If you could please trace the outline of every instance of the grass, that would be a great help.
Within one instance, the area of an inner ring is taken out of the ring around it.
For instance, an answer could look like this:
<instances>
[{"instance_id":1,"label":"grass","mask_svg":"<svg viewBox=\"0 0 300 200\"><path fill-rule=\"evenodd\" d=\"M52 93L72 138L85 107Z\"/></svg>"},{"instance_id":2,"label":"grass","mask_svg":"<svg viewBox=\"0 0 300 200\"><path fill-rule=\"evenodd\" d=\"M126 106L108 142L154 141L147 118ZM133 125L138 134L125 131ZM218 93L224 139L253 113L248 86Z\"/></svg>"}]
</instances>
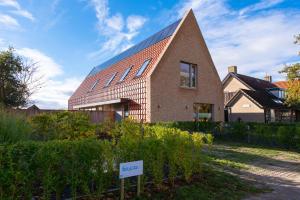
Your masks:
<instances>
[{"instance_id":1,"label":"grass","mask_svg":"<svg viewBox=\"0 0 300 200\"><path fill-rule=\"evenodd\" d=\"M271 191L271 189L261 185L257 186L252 182L247 181L229 173L232 169L232 172L241 170L250 171L256 168L262 167L267 163L273 164L276 163L291 162L295 160L300 160L300 154L295 152L273 148L268 148L260 146L228 142L218 142L212 146L204 149L205 158L204 158L207 165L204 170L204 176L188 185L186 183L174 188L169 188L164 191L149 192L145 194L141 199L191 199L189 200L197 199L201 200L220 199L224 200L229 199L241 199L247 196L250 196L254 194Z\"/></svg>"},{"instance_id":2,"label":"grass","mask_svg":"<svg viewBox=\"0 0 300 200\"><path fill-rule=\"evenodd\" d=\"M215 166L228 169L228 168L241 169L248 169L255 166L254 165L258 163L274 162L278 162L277 159L279 158L282 160L291 161L296 160L300 160L300 154L298 153L280 149L268 148L259 146L243 144L239 143L221 143L216 143L212 148L208 148L204 149L206 161L213 166Z\"/></svg>"},{"instance_id":3,"label":"grass","mask_svg":"<svg viewBox=\"0 0 300 200\"><path fill-rule=\"evenodd\" d=\"M186 200L184 199L193 200L212 200L216 199L229 200L237 200L247 196L250 194L260 193L266 191L263 189L259 189L255 187L249 182L242 180L236 176L220 171L214 170L207 168L204 171L204 175L200 178L196 178L192 183L188 184L185 183L180 186L165 189L165 191L159 191L145 192L141 198L135 198L144 200L149 199L165 199Z\"/></svg>"}]
</instances>

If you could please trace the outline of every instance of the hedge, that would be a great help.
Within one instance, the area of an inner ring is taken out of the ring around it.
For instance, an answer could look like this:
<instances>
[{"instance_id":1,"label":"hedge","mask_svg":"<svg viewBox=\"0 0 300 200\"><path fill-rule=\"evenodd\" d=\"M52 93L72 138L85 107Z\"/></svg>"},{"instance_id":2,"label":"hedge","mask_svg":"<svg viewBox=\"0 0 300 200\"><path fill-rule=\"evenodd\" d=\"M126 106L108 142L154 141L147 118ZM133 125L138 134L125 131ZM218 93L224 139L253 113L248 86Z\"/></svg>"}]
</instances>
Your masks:
<instances>
[{"instance_id":1,"label":"hedge","mask_svg":"<svg viewBox=\"0 0 300 200\"><path fill-rule=\"evenodd\" d=\"M24 141L13 144L0 145L0 199L31 199L34 197L45 199L58 199L70 197L75 198L81 195L95 196L100 199L103 192L109 189L118 187L119 182L118 177L118 166L120 162L127 162L137 160L144 160L144 167L143 184L147 181L154 182L158 188L166 177L172 184L177 176L184 176L186 181L190 181L192 174L201 173L202 161L202 157L201 148L204 141L211 141L212 137L197 133L193 134L175 129L156 126L146 126L144 130L144 135L127 134L125 129L125 125L119 128L124 133L116 140L109 141L107 140L85 139L69 141L70 140L54 140L45 142L37 141Z\"/></svg>"},{"instance_id":2,"label":"hedge","mask_svg":"<svg viewBox=\"0 0 300 200\"><path fill-rule=\"evenodd\" d=\"M261 145L274 147L278 147L295 150L300 150L300 123L272 123L266 124L262 123L240 122L231 122L227 123L213 122L166 122L164 123L158 123L159 126L173 128L177 128L184 131L193 132L200 132L213 133L214 137L218 140L224 140L231 141L242 142Z\"/></svg>"}]
</instances>

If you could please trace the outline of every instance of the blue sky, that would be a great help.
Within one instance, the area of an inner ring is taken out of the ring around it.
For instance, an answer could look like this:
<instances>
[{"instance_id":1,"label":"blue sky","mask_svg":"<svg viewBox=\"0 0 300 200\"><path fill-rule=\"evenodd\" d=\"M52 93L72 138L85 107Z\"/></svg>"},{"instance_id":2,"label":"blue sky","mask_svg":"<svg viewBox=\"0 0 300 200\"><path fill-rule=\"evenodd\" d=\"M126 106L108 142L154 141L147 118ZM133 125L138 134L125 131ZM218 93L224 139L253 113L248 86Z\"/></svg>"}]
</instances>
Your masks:
<instances>
[{"instance_id":1,"label":"blue sky","mask_svg":"<svg viewBox=\"0 0 300 200\"><path fill-rule=\"evenodd\" d=\"M0 49L5 49L10 45L15 47L17 53L27 59L37 63L40 67L38 76L43 76L45 83L44 87L32 96L32 100L39 106L43 108L66 108L68 98L93 67L151 35L165 26L182 17L186 10L193 8L199 24L221 78L225 77L228 65L238 65L238 72L262 78L267 73L273 76L275 80L285 79L277 71L286 64L300 61L300 57L296 55L300 47L293 43L293 36L300 33L300 1L296 0L168 0L161 1L145 0L55 0L0 0Z\"/></svg>"}]
</instances>

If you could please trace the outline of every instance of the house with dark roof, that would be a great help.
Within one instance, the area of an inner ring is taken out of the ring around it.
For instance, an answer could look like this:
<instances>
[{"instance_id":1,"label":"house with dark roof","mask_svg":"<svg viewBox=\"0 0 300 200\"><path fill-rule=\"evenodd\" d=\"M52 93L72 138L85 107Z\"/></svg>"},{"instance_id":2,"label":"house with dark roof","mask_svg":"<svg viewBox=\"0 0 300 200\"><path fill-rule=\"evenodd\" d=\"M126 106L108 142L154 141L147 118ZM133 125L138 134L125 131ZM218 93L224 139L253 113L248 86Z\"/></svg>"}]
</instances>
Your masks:
<instances>
[{"instance_id":1,"label":"house with dark roof","mask_svg":"<svg viewBox=\"0 0 300 200\"><path fill-rule=\"evenodd\" d=\"M225 121L236 121L259 122L290 122L296 120L296 116L292 109L287 107L284 103L285 93L286 88L280 87L278 86L279 84L272 83L272 76L266 76L264 80L240 74L237 73L237 66L232 66L228 68L228 75L224 78L223 83L225 111Z\"/></svg>"},{"instance_id":2,"label":"house with dark roof","mask_svg":"<svg viewBox=\"0 0 300 200\"><path fill-rule=\"evenodd\" d=\"M137 120L147 122L172 121L183 121L202 120L223 121L224 117L223 108L224 104L222 84L211 57L193 12L191 9L184 17L127 50L103 63L93 68L89 74L70 98L68 102L68 106L70 110L92 110L115 111L117 120L127 117L131 117Z\"/></svg>"}]
</instances>

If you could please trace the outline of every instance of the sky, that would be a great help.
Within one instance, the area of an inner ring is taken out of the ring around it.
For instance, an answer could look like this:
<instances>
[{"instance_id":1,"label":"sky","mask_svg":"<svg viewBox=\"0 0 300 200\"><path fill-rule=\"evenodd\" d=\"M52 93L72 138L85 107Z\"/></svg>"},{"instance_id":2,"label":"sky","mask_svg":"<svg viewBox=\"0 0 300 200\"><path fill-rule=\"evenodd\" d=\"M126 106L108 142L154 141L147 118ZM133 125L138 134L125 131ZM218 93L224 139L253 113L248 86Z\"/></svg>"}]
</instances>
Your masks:
<instances>
[{"instance_id":1,"label":"sky","mask_svg":"<svg viewBox=\"0 0 300 200\"><path fill-rule=\"evenodd\" d=\"M39 108L60 109L66 109L68 99L94 66L96 66L133 45L139 42L182 17L186 11L192 8L196 16L199 25L221 79L227 75L227 66L236 65L239 73L262 78L267 74L273 76L273 80L284 80L284 75L277 73L284 65L299 62L300 58L297 54L300 50L300 45L294 45L294 36L300 33L300 0L155 0L128 0L124 1L116 0L0 0L0 50L4 50L11 46L15 48L17 54L32 62L37 63L39 70L36 76L43 78L44 85L30 98Z\"/></svg>"}]
</instances>

